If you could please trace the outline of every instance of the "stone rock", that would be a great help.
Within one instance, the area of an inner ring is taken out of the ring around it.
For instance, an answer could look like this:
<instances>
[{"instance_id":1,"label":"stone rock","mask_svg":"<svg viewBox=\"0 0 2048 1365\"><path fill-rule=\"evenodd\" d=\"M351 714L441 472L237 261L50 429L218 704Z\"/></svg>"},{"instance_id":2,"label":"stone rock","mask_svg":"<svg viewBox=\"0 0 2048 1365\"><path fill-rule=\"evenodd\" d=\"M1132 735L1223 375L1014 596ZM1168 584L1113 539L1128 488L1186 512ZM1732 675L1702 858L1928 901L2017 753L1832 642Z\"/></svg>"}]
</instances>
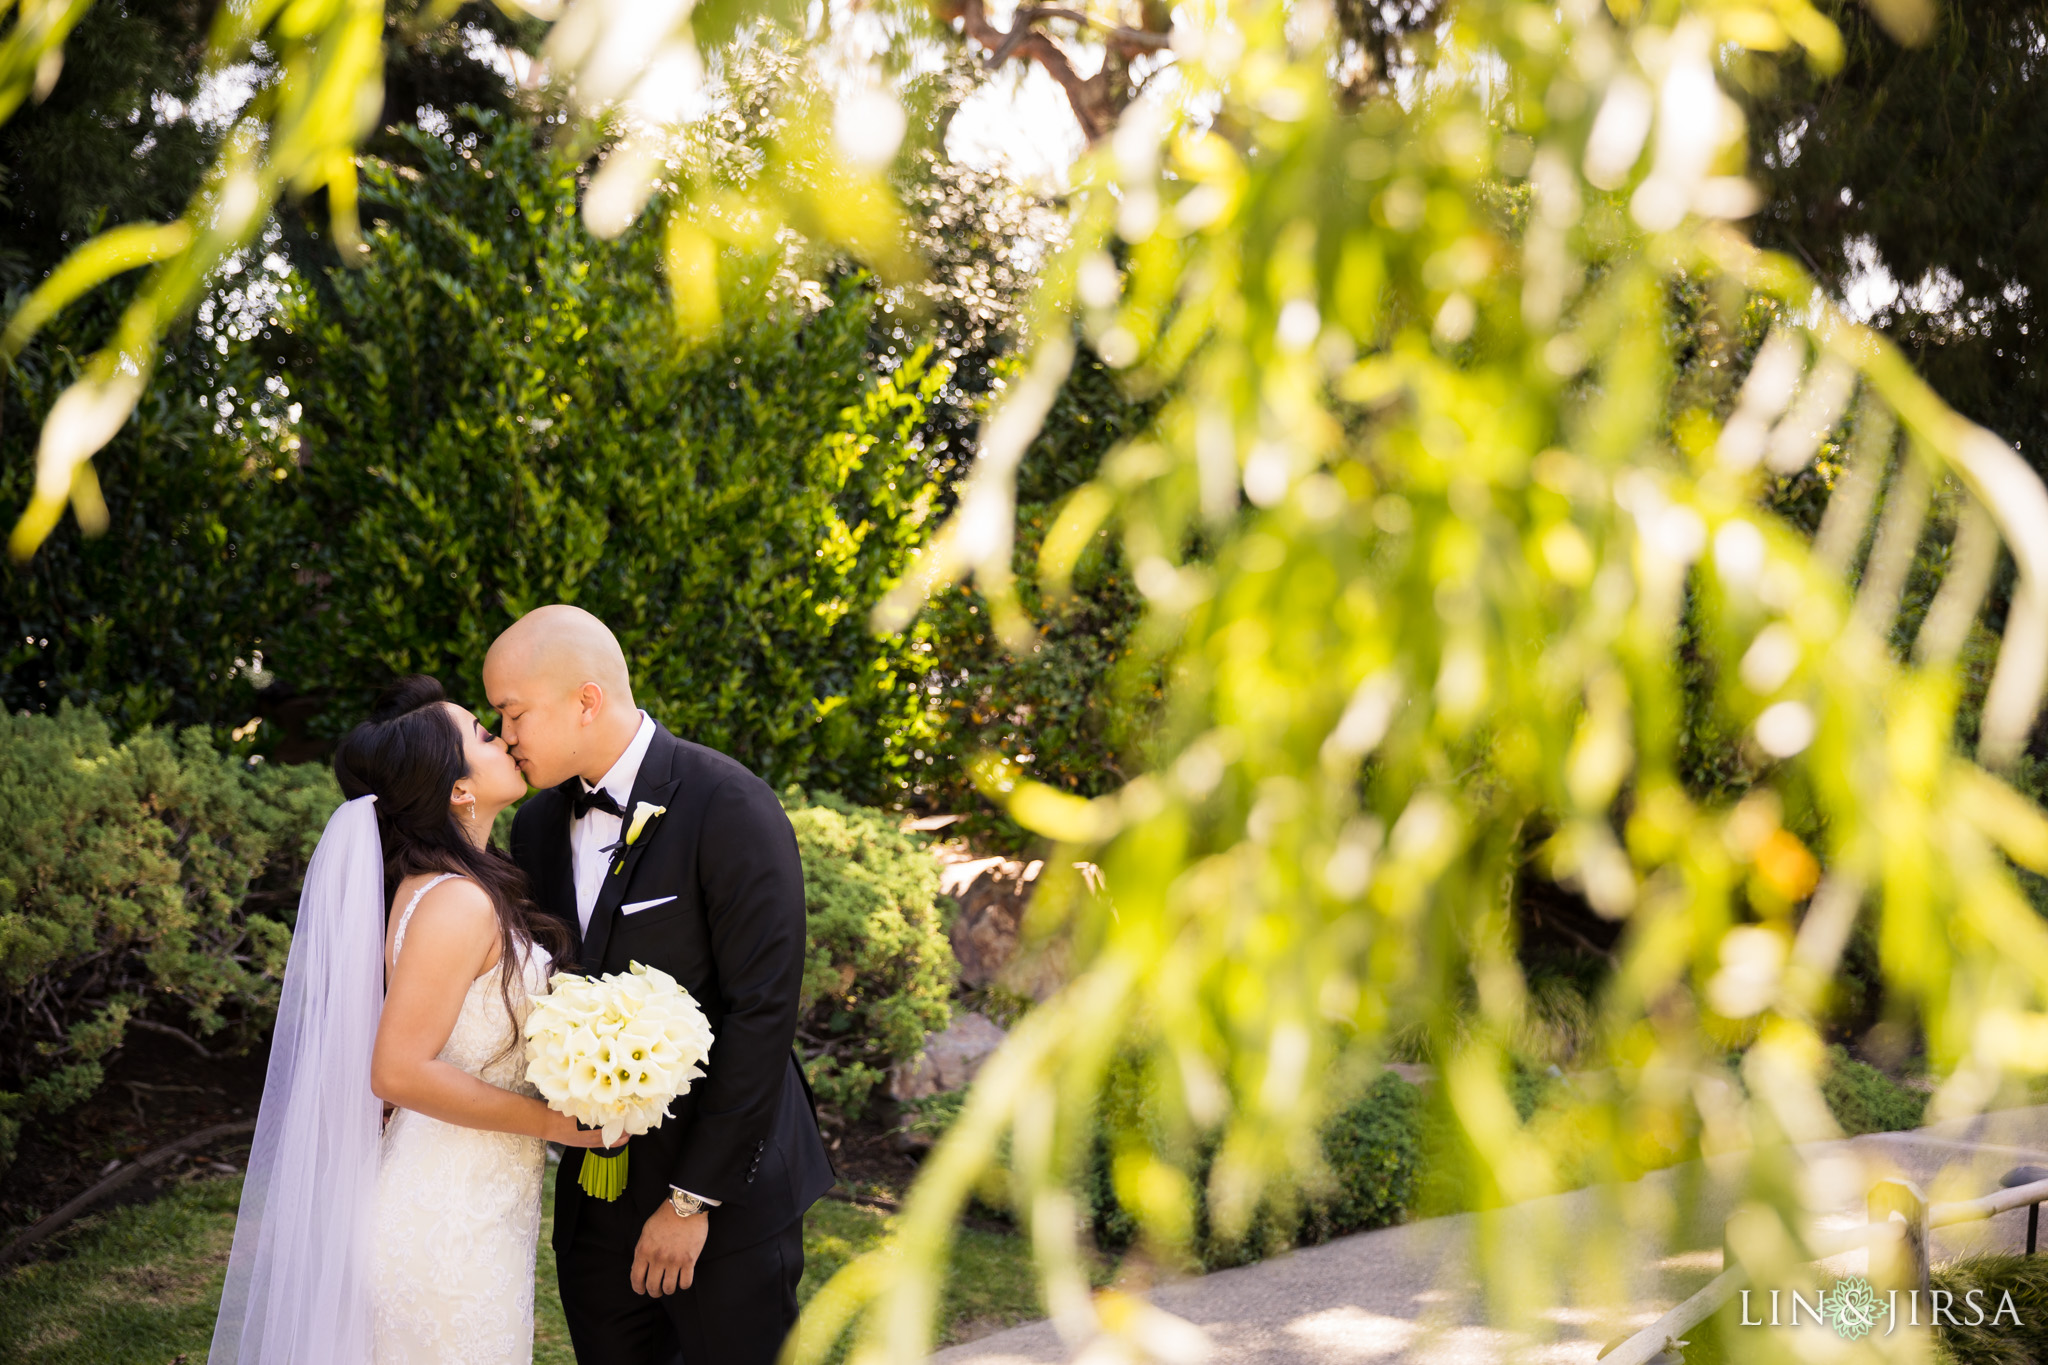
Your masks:
<instances>
[{"instance_id":1,"label":"stone rock","mask_svg":"<svg viewBox=\"0 0 2048 1365\"><path fill-rule=\"evenodd\" d=\"M958 1016L946 1031L927 1035L923 1052L915 1059L891 1069L890 1096L899 1102L964 1088L1005 1038L1005 1031L981 1014L972 1012Z\"/></svg>"},{"instance_id":2,"label":"stone rock","mask_svg":"<svg viewBox=\"0 0 2048 1365\"><path fill-rule=\"evenodd\" d=\"M963 984L971 988L995 983L1016 953L1022 921L1036 880L1043 868L1042 861L1020 862L999 856L947 859L941 873L941 892L954 898L960 907L949 932Z\"/></svg>"}]
</instances>

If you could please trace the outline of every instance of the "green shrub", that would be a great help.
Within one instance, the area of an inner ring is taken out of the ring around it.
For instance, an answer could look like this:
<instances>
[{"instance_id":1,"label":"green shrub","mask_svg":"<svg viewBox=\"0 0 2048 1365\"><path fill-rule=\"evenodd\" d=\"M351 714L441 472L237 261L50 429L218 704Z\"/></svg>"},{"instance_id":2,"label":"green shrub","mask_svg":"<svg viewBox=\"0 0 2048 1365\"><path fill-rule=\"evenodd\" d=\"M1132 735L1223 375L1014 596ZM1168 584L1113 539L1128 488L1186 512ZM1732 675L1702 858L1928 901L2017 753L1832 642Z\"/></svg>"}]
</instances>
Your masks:
<instances>
[{"instance_id":1,"label":"green shrub","mask_svg":"<svg viewBox=\"0 0 2048 1365\"><path fill-rule=\"evenodd\" d=\"M393 673L434 672L471 697L488 642L520 613L550 601L575 601L611 623L632 665L637 699L676 732L725 751L771 779L874 791L904 761L922 710L916 634L877 638L866 617L935 525L918 428L925 404L945 378L916 352L885 377L866 363L874 292L858 274L800 279L802 265L771 256L727 260L724 326L698 346L680 336L664 286L658 214L609 243L583 229L578 166L560 161L534 129L488 115L444 137L408 129L421 171L372 162L364 171L365 210L377 220L362 267L288 281L274 345L245 348L238 431L251 446L297 445L296 491L309 603L265 634L266 664L295 689L328 688L337 699L315 727L337 734Z\"/></svg>"},{"instance_id":2,"label":"green shrub","mask_svg":"<svg viewBox=\"0 0 2048 1365\"><path fill-rule=\"evenodd\" d=\"M224 1031L243 1044L271 1021L287 947L289 919L251 911L265 902L295 907L297 880L339 795L330 775L319 767L250 766L216 751L200 731L144 730L117 745L100 716L64 706L56 716L0 716L0 942L0 1082L0 1167L8 1161L24 1118L63 1109L91 1094L101 1082L101 1060L122 1043L130 1020L147 1017L204 1038Z\"/></svg>"},{"instance_id":3,"label":"green shrub","mask_svg":"<svg viewBox=\"0 0 2048 1365\"><path fill-rule=\"evenodd\" d=\"M264 648L265 626L302 607L305 589L292 580L292 546L273 465L213 436L214 413L195 397L213 384L202 338L187 335L175 344L137 406L95 462L110 516L107 533L88 539L68 516L32 560L0 563L0 710L50 712L66 701L100 711L123 733L158 724L239 726L258 713L250 666ZM80 376L88 341L114 325L113 313L97 299L68 312L8 366L0 384L0 503L20 509L34 481L37 432L55 397Z\"/></svg>"},{"instance_id":4,"label":"green shrub","mask_svg":"<svg viewBox=\"0 0 2048 1365\"><path fill-rule=\"evenodd\" d=\"M1252 1263L1292 1247L1318 1244L1346 1234L1399 1223L1414 1215L1426 1176L1437 1168L1425 1159L1431 1140L1423 1090L1386 1070L1352 1104L1327 1120L1320 1139L1329 1181L1319 1186L1278 1191L1261 1203L1243 1237L1226 1241L1215 1232L1205 1196L1198 1193L1188 1253L1203 1272ZM1119 1144L1172 1158L1176 1145L1169 1141L1141 1068L1122 1058L1112 1064L1087 1164L1074 1186L1095 1247L1114 1254L1131 1247L1141 1228L1116 1192L1114 1151ZM905 1130L936 1142L960 1115L966 1092L953 1092L904 1104ZM992 1178L978 1186L972 1206L987 1216L1008 1217L1002 1180ZM1210 1139L1198 1144L1187 1170L1195 1190L1205 1192L1216 1148Z\"/></svg>"},{"instance_id":5,"label":"green shrub","mask_svg":"<svg viewBox=\"0 0 2048 1365\"><path fill-rule=\"evenodd\" d=\"M1098 474L1105 458L1121 443L1140 436L1159 403L1126 397L1115 374L1084 346L1041 431L1019 467L1014 565L1021 605L1038 627L1027 647L1013 655L994 633L988 602L971 584L942 588L929 604L931 663L925 682L935 713L935 732L911 766L913 793L938 809L969 814L967 830L1019 848L1028 837L971 786L967 767L980 752L991 751L1018 761L1034 779L1090 798L1116 790L1143 765L1142 741L1158 717L1161 671L1136 638L1143 605L1113 530L1101 529L1075 563L1070 597L1050 602L1038 588L1038 558L1044 540L1074 489Z\"/></svg>"},{"instance_id":6,"label":"green shrub","mask_svg":"<svg viewBox=\"0 0 2048 1365\"><path fill-rule=\"evenodd\" d=\"M1195 1252L1204 1271L1253 1263L1295 1246L1315 1245L1346 1234L1401 1222L1413 1209L1423 1168L1424 1110L1421 1090L1392 1072L1383 1072L1357 1101L1328 1119L1321 1136L1322 1153L1330 1179L1328 1186L1278 1191L1261 1205L1242 1239L1224 1240L1214 1229L1206 1204L1197 1210ZM1110 1226L1127 1241L1136 1228L1128 1214L1119 1209ZM1204 1153L1197 1179L1205 1183L1209 1173L1209 1153Z\"/></svg>"},{"instance_id":7,"label":"green shrub","mask_svg":"<svg viewBox=\"0 0 2048 1365\"><path fill-rule=\"evenodd\" d=\"M901 1115L900 1128L907 1133L933 1142L942 1137L958 1118L964 1106L967 1090L944 1091L902 1102L899 1107Z\"/></svg>"},{"instance_id":8,"label":"green shrub","mask_svg":"<svg viewBox=\"0 0 2048 1365\"><path fill-rule=\"evenodd\" d=\"M1272 1192L1261 1204L1242 1237L1226 1240L1215 1231L1205 1194L1198 1194L1188 1251L1203 1271L1252 1263L1288 1249L1402 1221L1414 1210L1425 1169L1426 1121L1422 1090L1390 1071L1381 1073L1351 1105L1328 1118L1320 1137L1328 1182ZM1129 1247L1139 1236L1139 1223L1116 1193L1114 1146L1121 1142L1165 1155L1172 1151L1138 1069L1120 1061L1113 1068L1089 1165L1077 1186L1095 1245L1112 1253ZM1188 1173L1197 1192L1206 1190L1215 1154L1213 1139L1198 1144ZM921 1130L938 1134L957 1108L945 1111L927 1110L919 1114Z\"/></svg>"},{"instance_id":9,"label":"green shrub","mask_svg":"<svg viewBox=\"0 0 2048 1365\"><path fill-rule=\"evenodd\" d=\"M890 1066L919 1054L927 1032L945 1029L950 1021L950 998L957 972L938 898L939 870L921 838L901 831L895 818L822 792L810 798L793 786L783 796L804 862L808 931L799 1040L817 1099L844 1120L859 1117Z\"/></svg>"},{"instance_id":10,"label":"green shrub","mask_svg":"<svg viewBox=\"0 0 2048 1365\"><path fill-rule=\"evenodd\" d=\"M1035 589L1037 549L1066 497L1151 420L1159 399L1135 399L1086 347L1020 470L1019 587L1043 630L1021 655L1004 650L973 587L945 587L903 636L875 638L867 613L936 527L995 379L1015 377L1001 325L1022 293L1050 206L1023 206L1015 190L942 162L938 184L911 195L914 231L933 253L938 324L915 323L860 275L810 262L726 259L721 329L688 345L675 333L654 213L613 242L591 239L579 219L582 168L554 162L533 126L485 115L455 120L445 137L399 126L383 145L409 164L366 160L362 208L372 227L361 269L319 270L331 256L302 242L226 278L152 380L136 413L94 461L112 518L108 534L86 540L68 518L31 562L0 567L0 699L8 711L91 705L125 732L149 724L263 725L243 747L280 757L319 755L395 673L430 671L475 703L482 648L520 609L571 600L606 618L626 645L640 702L675 731L733 754L769 779L965 812L1012 850L1028 837L972 788L965 765L985 748L1015 756L1060 789L1098 796L1127 780L1159 698L1157 669L1133 645L1142 603L1110 529L1080 559L1070 602L1051 605ZM77 304L0 376L0 501L19 506L33 481L36 432L112 314L107 295Z\"/></svg>"},{"instance_id":11,"label":"green shrub","mask_svg":"<svg viewBox=\"0 0 2048 1365\"><path fill-rule=\"evenodd\" d=\"M1383 1072L1356 1103L1334 1117L1322 1134L1323 1155L1336 1180L1336 1190L1312 1211L1322 1233L1316 1240L1346 1232L1398 1223L1412 1207L1423 1162L1422 1122L1423 1098L1420 1089L1393 1072Z\"/></svg>"},{"instance_id":12,"label":"green shrub","mask_svg":"<svg viewBox=\"0 0 2048 1365\"><path fill-rule=\"evenodd\" d=\"M1830 1064L1821 1084L1822 1093L1840 1126L1846 1134L1896 1131L1921 1125L1929 1098L1928 1094L1902 1086L1871 1065L1852 1059L1841 1045L1829 1048Z\"/></svg>"},{"instance_id":13,"label":"green shrub","mask_svg":"<svg viewBox=\"0 0 2048 1365\"><path fill-rule=\"evenodd\" d=\"M795 779L865 796L893 788L926 737L924 624L878 639L867 615L938 523L926 419L949 373L913 343L884 370L867 355L882 305L860 273L767 255L725 260L724 325L693 343L679 335L664 283L658 213L612 242L591 238L580 221L581 167L553 159L544 130L482 115L442 136L402 129L416 166L366 160L362 186L368 250L357 269L313 270L317 255L271 256L237 276L251 299L276 291L274 310L231 316L227 293L203 307L198 327L219 342L182 349L98 466L114 523L92 542L67 529L27 565L0 569L0 621L16 631L0 649L0 698L10 710L48 711L65 698L107 712L125 729L174 719L237 727L264 709L256 745L310 754L347 729L394 674L429 671L475 702L484 647L520 612L550 601L575 601L611 623L632 662L637 699L678 733L728 752L778 784ZM33 478L33 433L77 365L51 338L1 383L0 492L19 504Z\"/></svg>"}]
</instances>

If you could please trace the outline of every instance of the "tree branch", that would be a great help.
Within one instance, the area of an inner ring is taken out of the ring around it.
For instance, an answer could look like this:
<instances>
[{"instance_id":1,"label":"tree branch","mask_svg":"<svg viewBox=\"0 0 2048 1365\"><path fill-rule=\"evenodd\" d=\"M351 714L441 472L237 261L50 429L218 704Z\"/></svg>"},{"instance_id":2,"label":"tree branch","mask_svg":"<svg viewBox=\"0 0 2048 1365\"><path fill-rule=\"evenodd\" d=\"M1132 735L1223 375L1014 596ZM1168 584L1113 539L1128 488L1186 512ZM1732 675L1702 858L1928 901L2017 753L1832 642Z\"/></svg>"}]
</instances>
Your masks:
<instances>
[{"instance_id":1,"label":"tree branch","mask_svg":"<svg viewBox=\"0 0 2048 1365\"><path fill-rule=\"evenodd\" d=\"M195 1150L221 1138L252 1133L256 1126L254 1119L214 1125L158 1148L116 1170L35 1224L0 1251L0 1267L12 1263L28 1250L113 1192L147 1171L181 1154Z\"/></svg>"},{"instance_id":2,"label":"tree branch","mask_svg":"<svg viewBox=\"0 0 2048 1365\"><path fill-rule=\"evenodd\" d=\"M996 27L988 18L982 0L960 0L959 11L964 35L981 46L990 54L985 64L992 70L1015 55L1039 63L1062 88L1087 141L1093 143L1106 133L1114 119L1103 89L1079 75L1067 55L1046 35L1030 27L1030 11L1020 10L1011 30ZM1108 64L1094 80L1099 81L1108 69Z\"/></svg>"},{"instance_id":3,"label":"tree branch","mask_svg":"<svg viewBox=\"0 0 2048 1365\"><path fill-rule=\"evenodd\" d=\"M136 1028L170 1037L186 1045L202 1058L208 1060L216 1060L218 1056L192 1036L173 1026L142 1018L132 1018L127 1021L128 1027Z\"/></svg>"},{"instance_id":4,"label":"tree branch","mask_svg":"<svg viewBox=\"0 0 2048 1365\"><path fill-rule=\"evenodd\" d=\"M1171 47L1171 37L1168 33L1126 28L1095 19L1083 13L1059 6L1024 6L1015 11L1015 24L1020 27L1040 19L1062 19L1099 32L1110 42L1126 49L1126 55L1164 51Z\"/></svg>"}]
</instances>

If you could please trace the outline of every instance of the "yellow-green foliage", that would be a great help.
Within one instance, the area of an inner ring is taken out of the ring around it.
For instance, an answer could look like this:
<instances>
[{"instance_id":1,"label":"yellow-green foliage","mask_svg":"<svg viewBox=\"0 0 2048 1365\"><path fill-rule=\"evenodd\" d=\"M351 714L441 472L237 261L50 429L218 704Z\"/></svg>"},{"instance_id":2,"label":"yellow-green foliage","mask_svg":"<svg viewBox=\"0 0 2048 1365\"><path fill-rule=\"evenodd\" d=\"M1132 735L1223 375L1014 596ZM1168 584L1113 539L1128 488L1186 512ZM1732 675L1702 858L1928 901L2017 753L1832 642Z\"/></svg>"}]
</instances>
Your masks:
<instances>
[{"instance_id":1,"label":"yellow-green foliage","mask_svg":"<svg viewBox=\"0 0 2048 1365\"><path fill-rule=\"evenodd\" d=\"M1139 391L1165 395L1147 433L1113 452L1044 532L1039 568L1056 585L1110 527L1146 607L1132 648L1155 652L1168 694L1143 774L1093 800L1039 777L1020 751L984 762L978 776L1020 824L1054 840L1033 915L1069 928L1074 974L985 1068L907 1201L901 1241L815 1301L797 1358L831 1321L871 1303L856 1361L919 1359L953 1214L1002 1160L1072 1350L1153 1352L1163 1330L1124 1304L1075 1292L1075 1193L1113 1058L1145 1051L1176 1145L1217 1144L1200 1189L1170 1153L1118 1152L1145 1228L1170 1233L1200 1204L1228 1238L1313 1162L1335 1083L1403 1028L1420 1026L1444 1096L1451 1164L1471 1208L1530 1203L1527 1223L1479 1219L1471 1251L1500 1323L1540 1333L1556 1303L1611 1292L1624 1229L1610 1213L1568 1228L1542 1196L1716 1151L1750 1150L1730 1254L1759 1283L1783 1282L1800 1223L1801 1141L1837 1135L1820 1092L1826 1009L1856 924L1872 924L1885 1011L1925 1037L1938 1116L1984 1105L2010 1075L2048 1067L2048 933L2009 869L2048 869L2048 820L2005 779L2038 711L2048 649L2048 496L2011 447L1948 409L1890 342L1844 315L1794 263L1745 240L1744 140L1727 94L1780 60L1835 65L1840 35L1804 0L1754 10L1692 2L1546 5L1478 0L1448 6L1400 94L1344 90L1345 30L1268 0L1176 9L1176 102L1139 106L1073 170L1071 238L1042 274L1030 356L989 422L985 470L928 552L932 578L971 570L1002 635L1028 649L1035 630L1013 585L1011 540L983 528L1014 509L995 458L1025 447L1071 366L1075 328ZM1615 969L1585 1015L1544 1017L1517 948L1512 895L1526 867L1574 890L1620 930ZM2004 548L2019 572L1976 730L1962 731L1966 639ZM1524 1113L1508 1062L1544 1028L1569 1033L1585 1085ZM1954 498L1956 533L1934 601L1908 632L1895 631L1936 495ZM1812 534L1772 509L1779 478L1813 466L1823 445L1846 453ZM876 619L894 627L921 605L900 593ZM1736 1094L1719 1059L1739 1045L1746 1088Z\"/></svg>"},{"instance_id":2,"label":"yellow-green foliage","mask_svg":"<svg viewBox=\"0 0 2048 1365\"><path fill-rule=\"evenodd\" d=\"M234 1025L242 1032L268 1024L290 935L285 921L249 912L250 891L266 883L280 885L279 908L294 906L296 878L338 797L330 776L320 767L250 767L214 750L200 731L145 730L118 744L98 716L66 708L57 715L0 717L0 963L0 1129L0 1165L7 1160L23 1118L73 1105L100 1085L102 1060L123 1041L129 1020L148 1015L206 1037Z\"/></svg>"},{"instance_id":3,"label":"yellow-green foliage","mask_svg":"<svg viewBox=\"0 0 2048 1365\"><path fill-rule=\"evenodd\" d=\"M821 1102L848 1118L857 1117L891 1065L920 1052L926 1032L947 1027L956 967L937 898L940 871L921 838L902 831L890 816L822 792L810 797L793 787L783 796L804 862L808 929L800 1040L811 1082Z\"/></svg>"}]
</instances>

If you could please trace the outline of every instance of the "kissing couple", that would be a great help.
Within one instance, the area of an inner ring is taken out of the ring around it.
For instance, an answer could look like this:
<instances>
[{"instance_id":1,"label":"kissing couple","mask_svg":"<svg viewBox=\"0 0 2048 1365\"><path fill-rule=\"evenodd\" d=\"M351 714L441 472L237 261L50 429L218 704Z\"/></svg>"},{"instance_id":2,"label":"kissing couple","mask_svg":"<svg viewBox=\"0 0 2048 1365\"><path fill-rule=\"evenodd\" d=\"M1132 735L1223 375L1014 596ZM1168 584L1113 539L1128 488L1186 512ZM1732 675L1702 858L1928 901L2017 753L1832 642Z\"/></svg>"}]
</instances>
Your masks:
<instances>
[{"instance_id":1,"label":"kissing couple","mask_svg":"<svg viewBox=\"0 0 2048 1365\"><path fill-rule=\"evenodd\" d=\"M579 1365L772 1365L796 1317L804 1212L835 1180L794 1045L807 931L802 870L790 822L767 784L729 756L676 737L634 705L625 656L613 634L588 611L557 604L524 615L491 645L482 668L485 693L502 720L495 735L426 676L397 681L338 746L333 764L346 800L327 822L304 882L210 1365L528 1365L532 1358L534 1276L548 1142L562 1146L553 1237L563 1307ZM527 1080L523 1022L555 972L622 973L635 961L670 974L700 1003L715 1038L703 1073L661 1125L608 1150L630 1149L624 1193L610 1202L587 1194L577 1178L584 1153L604 1140L543 1103ZM489 845L493 822L534 786L513 820L509 858Z\"/></svg>"}]
</instances>

